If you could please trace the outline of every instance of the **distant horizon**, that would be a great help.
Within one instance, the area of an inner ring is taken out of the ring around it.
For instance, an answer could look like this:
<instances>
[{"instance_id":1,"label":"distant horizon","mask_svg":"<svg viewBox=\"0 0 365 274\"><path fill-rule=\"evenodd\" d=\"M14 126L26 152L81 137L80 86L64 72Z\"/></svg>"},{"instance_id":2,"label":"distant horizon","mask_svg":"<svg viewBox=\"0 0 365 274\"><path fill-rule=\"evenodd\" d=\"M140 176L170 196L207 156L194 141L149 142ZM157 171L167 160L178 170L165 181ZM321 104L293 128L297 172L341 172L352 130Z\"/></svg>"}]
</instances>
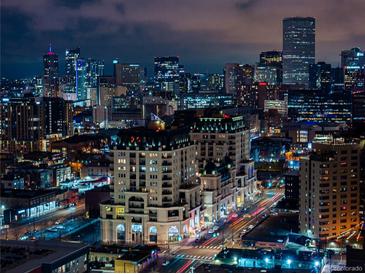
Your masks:
<instances>
[{"instance_id":1,"label":"distant horizon","mask_svg":"<svg viewBox=\"0 0 365 274\"><path fill-rule=\"evenodd\" d=\"M42 74L42 57L46 52L50 41L59 58L61 76L64 71L64 53L67 48L81 47L81 57L104 60L106 74L112 73L112 59L117 58L124 63L137 63L147 68L148 76L152 76L153 56L178 56L187 71L194 73L222 73L224 64L234 62L254 65L259 59L260 51L282 50L282 20L289 17L312 17L316 19L316 62L323 61L335 67L340 64L340 51L356 47L365 48L365 20L362 13L365 8L365 0L325 0L321 1L309 0L294 1L290 0L206 0L166 1L162 0L150 1L146 0L132 1L77 0L73 1L61 0L3 0L0 5L1 9L1 76L11 79L28 78Z\"/></svg>"}]
</instances>

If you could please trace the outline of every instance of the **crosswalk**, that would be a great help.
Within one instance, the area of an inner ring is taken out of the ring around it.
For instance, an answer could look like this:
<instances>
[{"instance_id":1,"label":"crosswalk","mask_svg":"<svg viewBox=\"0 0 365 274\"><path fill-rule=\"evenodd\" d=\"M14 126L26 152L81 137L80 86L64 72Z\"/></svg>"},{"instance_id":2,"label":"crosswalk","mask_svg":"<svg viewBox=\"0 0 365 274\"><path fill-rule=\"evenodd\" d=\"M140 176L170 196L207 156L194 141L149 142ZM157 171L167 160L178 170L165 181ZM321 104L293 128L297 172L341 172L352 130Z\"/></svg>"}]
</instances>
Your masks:
<instances>
[{"instance_id":1,"label":"crosswalk","mask_svg":"<svg viewBox=\"0 0 365 274\"><path fill-rule=\"evenodd\" d=\"M177 254L176 257L179 258L184 259L188 259L203 260L210 261L214 260L214 256L200 256L196 255L182 254Z\"/></svg>"},{"instance_id":2,"label":"crosswalk","mask_svg":"<svg viewBox=\"0 0 365 274\"><path fill-rule=\"evenodd\" d=\"M218 249L216 250L222 249L222 245L209 245L207 246L201 245L197 246L195 246L195 248L206 249Z\"/></svg>"}]
</instances>

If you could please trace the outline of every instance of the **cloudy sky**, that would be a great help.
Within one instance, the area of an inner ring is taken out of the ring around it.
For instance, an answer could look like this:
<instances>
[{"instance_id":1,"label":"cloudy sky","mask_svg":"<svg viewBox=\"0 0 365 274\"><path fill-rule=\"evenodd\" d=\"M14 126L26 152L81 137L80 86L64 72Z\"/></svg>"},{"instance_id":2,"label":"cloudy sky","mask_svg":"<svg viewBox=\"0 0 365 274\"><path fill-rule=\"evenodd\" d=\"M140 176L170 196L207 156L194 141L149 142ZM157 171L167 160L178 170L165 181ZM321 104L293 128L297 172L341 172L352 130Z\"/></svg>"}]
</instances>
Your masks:
<instances>
[{"instance_id":1,"label":"cloudy sky","mask_svg":"<svg viewBox=\"0 0 365 274\"><path fill-rule=\"evenodd\" d=\"M111 60L118 57L121 62L139 62L151 69L153 56L166 55L179 55L182 63L192 72L220 72L225 62L255 63L261 51L276 49L280 50L282 46L282 18L293 16L311 16L316 18L316 61L326 61L335 65L339 64L339 54L342 49L358 46L365 49L365 0L1 0L1 75L8 77L25 77L42 73L42 55L46 52L49 42L53 44L54 51L59 54L62 67L65 49L79 46L83 57L92 57L104 60L107 72L111 70Z\"/></svg>"}]
</instances>

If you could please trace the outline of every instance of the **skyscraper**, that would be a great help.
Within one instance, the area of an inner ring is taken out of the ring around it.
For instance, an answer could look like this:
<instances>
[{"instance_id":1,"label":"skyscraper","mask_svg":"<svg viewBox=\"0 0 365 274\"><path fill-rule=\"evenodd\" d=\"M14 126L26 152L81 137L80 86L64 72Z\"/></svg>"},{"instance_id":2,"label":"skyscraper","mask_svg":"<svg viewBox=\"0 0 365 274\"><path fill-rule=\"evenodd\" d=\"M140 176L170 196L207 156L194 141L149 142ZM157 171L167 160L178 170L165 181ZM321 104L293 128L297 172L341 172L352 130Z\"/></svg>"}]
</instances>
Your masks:
<instances>
[{"instance_id":1,"label":"skyscraper","mask_svg":"<svg viewBox=\"0 0 365 274\"><path fill-rule=\"evenodd\" d=\"M133 92L141 91L143 87L145 80L145 72L144 67L138 64L120 63L116 63L118 64L114 64L114 73L116 85L125 87L130 91L135 91Z\"/></svg>"},{"instance_id":2,"label":"skyscraper","mask_svg":"<svg viewBox=\"0 0 365 274\"><path fill-rule=\"evenodd\" d=\"M283 21L283 83L291 85L298 84L307 87L309 86L309 65L314 64L315 62L315 19L310 17L302 18L304 17L294 17L292 18L285 18Z\"/></svg>"},{"instance_id":3,"label":"skyscraper","mask_svg":"<svg viewBox=\"0 0 365 274\"><path fill-rule=\"evenodd\" d=\"M280 51L267 51L265 52L261 52L260 54L260 58L259 65L256 67L260 67L264 68L264 72L268 72L269 73L275 70L276 72L276 77L275 81L277 85L278 84L282 83L282 72L283 74L282 67L282 52ZM257 75L257 70L255 71L256 75Z\"/></svg>"},{"instance_id":4,"label":"skyscraper","mask_svg":"<svg viewBox=\"0 0 365 274\"><path fill-rule=\"evenodd\" d=\"M320 89L328 93L331 91L332 77L332 71L331 64L328 64L324 62L319 62L316 64L311 64L309 67L309 88L314 89Z\"/></svg>"},{"instance_id":5,"label":"skyscraper","mask_svg":"<svg viewBox=\"0 0 365 274\"><path fill-rule=\"evenodd\" d=\"M225 92L228 94L236 96L238 91L242 90L244 86L248 86L252 85L254 78L254 67L250 65L246 64L244 65L236 63L227 63L224 68L224 78Z\"/></svg>"},{"instance_id":6,"label":"skyscraper","mask_svg":"<svg viewBox=\"0 0 365 274\"><path fill-rule=\"evenodd\" d=\"M89 58L87 61L87 87L92 88L96 88L98 84L98 77L103 76L104 72L104 62L100 60L97 60Z\"/></svg>"},{"instance_id":7,"label":"skyscraper","mask_svg":"<svg viewBox=\"0 0 365 274\"><path fill-rule=\"evenodd\" d=\"M53 52L52 49L51 44L48 51L43 57L44 72L43 77L44 92L44 96L49 97L55 97L59 96L59 83L58 72L59 74L58 67L58 55Z\"/></svg>"},{"instance_id":8,"label":"skyscraper","mask_svg":"<svg viewBox=\"0 0 365 274\"><path fill-rule=\"evenodd\" d=\"M180 80L179 74L181 67L179 63L179 57L175 56L171 56L167 57L154 57L154 72L157 89L167 92L175 93L179 92L179 78Z\"/></svg>"},{"instance_id":9,"label":"skyscraper","mask_svg":"<svg viewBox=\"0 0 365 274\"><path fill-rule=\"evenodd\" d=\"M76 62L77 60L80 56L80 48L77 48L73 49L66 49L65 54L65 84L64 93L76 93Z\"/></svg>"},{"instance_id":10,"label":"skyscraper","mask_svg":"<svg viewBox=\"0 0 365 274\"><path fill-rule=\"evenodd\" d=\"M343 69L344 73L344 80L345 88L350 91L365 91L365 53L359 48L353 48L349 50L345 50L341 52L341 65Z\"/></svg>"},{"instance_id":11,"label":"skyscraper","mask_svg":"<svg viewBox=\"0 0 365 274\"><path fill-rule=\"evenodd\" d=\"M76 86L77 100L84 100L88 99L87 96L86 82L87 76L87 64L85 59L82 59L80 58L76 60L76 73L75 77L76 81Z\"/></svg>"}]
</instances>

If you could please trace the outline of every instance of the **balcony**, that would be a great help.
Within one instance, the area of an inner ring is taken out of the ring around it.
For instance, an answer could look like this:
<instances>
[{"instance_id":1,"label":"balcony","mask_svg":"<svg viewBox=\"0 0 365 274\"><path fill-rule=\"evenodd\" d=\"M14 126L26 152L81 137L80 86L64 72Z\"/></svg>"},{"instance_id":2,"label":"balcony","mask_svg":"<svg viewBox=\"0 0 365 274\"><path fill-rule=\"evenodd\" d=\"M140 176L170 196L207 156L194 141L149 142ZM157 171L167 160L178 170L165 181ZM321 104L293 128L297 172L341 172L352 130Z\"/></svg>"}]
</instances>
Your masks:
<instances>
[{"instance_id":1,"label":"balcony","mask_svg":"<svg viewBox=\"0 0 365 274\"><path fill-rule=\"evenodd\" d=\"M170 190L163 190L162 193L162 195L172 195L172 191Z\"/></svg>"},{"instance_id":2,"label":"balcony","mask_svg":"<svg viewBox=\"0 0 365 274\"><path fill-rule=\"evenodd\" d=\"M172 177L171 176L163 175L162 180L172 180Z\"/></svg>"}]
</instances>

